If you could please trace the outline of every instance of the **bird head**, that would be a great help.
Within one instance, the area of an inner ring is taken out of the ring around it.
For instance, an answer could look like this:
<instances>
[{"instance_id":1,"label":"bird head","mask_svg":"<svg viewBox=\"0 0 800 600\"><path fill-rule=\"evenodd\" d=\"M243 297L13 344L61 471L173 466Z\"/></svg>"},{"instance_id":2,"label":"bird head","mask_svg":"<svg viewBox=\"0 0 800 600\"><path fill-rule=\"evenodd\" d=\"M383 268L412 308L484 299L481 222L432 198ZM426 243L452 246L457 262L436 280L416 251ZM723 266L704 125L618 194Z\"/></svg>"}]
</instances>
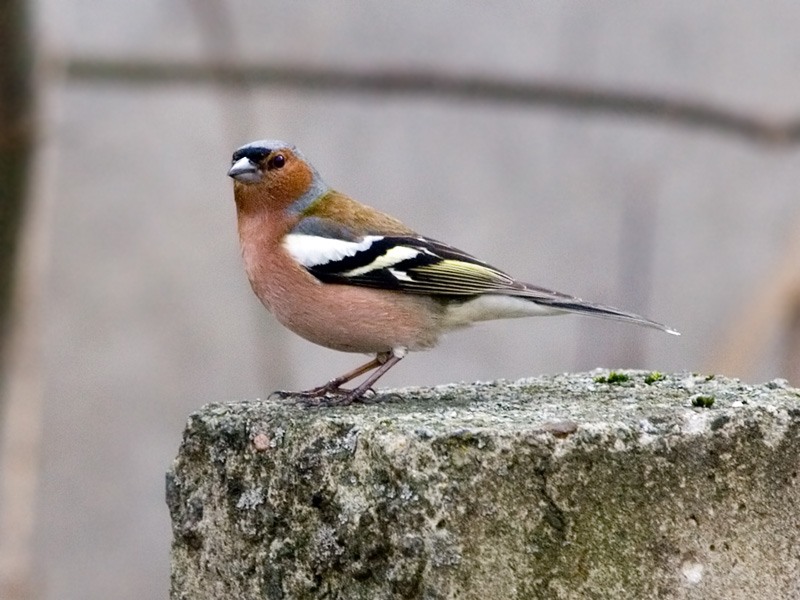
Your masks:
<instances>
[{"instance_id":1,"label":"bird head","mask_svg":"<svg viewBox=\"0 0 800 600\"><path fill-rule=\"evenodd\" d=\"M247 144L239 148L233 153L232 164L227 174L234 179L234 189L237 205L242 209L261 207L274 210L295 210L299 213L328 190L317 172L293 145L277 140L262 140Z\"/></svg>"}]
</instances>

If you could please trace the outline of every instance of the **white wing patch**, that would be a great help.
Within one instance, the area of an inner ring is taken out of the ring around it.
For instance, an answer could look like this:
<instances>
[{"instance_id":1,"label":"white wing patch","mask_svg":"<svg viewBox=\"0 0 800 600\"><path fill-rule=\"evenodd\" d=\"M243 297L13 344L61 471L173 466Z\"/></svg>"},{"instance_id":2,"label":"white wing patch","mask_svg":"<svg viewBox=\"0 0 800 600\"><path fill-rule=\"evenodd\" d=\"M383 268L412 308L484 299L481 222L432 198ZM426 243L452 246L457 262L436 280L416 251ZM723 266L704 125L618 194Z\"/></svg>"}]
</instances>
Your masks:
<instances>
[{"instance_id":1,"label":"white wing patch","mask_svg":"<svg viewBox=\"0 0 800 600\"><path fill-rule=\"evenodd\" d=\"M395 246L390 248L383 254L376 258L370 263L343 273L344 276L350 277L354 277L368 273L374 270L379 270L393 266L401 262L415 257L422 253L420 250L405 246ZM396 271L392 270L393 274Z\"/></svg>"},{"instance_id":2,"label":"white wing patch","mask_svg":"<svg viewBox=\"0 0 800 600\"><path fill-rule=\"evenodd\" d=\"M389 272L398 280L402 281L411 282L413 283L414 281L406 272L395 269L389 268Z\"/></svg>"},{"instance_id":3,"label":"white wing patch","mask_svg":"<svg viewBox=\"0 0 800 600\"><path fill-rule=\"evenodd\" d=\"M308 268L341 260L346 257L350 257L368 248L376 241L383 239L383 236L366 236L359 242L354 242L305 234L289 234L284 238L283 245L295 261Z\"/></svg>"}]
</instances>

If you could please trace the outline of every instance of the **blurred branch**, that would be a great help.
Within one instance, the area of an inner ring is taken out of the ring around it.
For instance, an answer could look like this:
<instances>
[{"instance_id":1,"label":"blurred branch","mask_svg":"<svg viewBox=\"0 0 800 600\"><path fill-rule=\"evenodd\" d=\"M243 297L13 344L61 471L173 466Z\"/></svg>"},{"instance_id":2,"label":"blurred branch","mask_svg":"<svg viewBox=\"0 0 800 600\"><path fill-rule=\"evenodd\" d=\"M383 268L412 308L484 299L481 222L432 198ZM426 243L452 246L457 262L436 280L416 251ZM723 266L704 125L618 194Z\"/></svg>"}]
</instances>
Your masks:
<instances>
[{"instance_id":1,"label":"blurred branch","mask_svg":"<svg viewBox=\"0 0 800 600\"><path fill-rule=\"evenodd\" d=\"M786 377L794 386L800 387L800 283L795 293L794 302L788 324L786 343L785 371Z\"/></svg>"},{"instance_id":2,"label":"blurred branch","mask_svg":"<svg viewBox=\"0 0 800 600\"><path fill-rule=\"evenodd\" d=\"M34 68L35 54L29 12L31 2L24 0L0 1L0 322L2 418L0 422L0 598L7 600L27 600L36 596L38 582L33 566L33 542L41 438L42 378L41 357L41 315L44 274L48 251L43 242L51 224L42 217L41 194L42 182L51 178L52 164L45 171L36 162L41 145L35 137L39 129L38 71Z\"/></svg>"},{"instance_id":3,"label":"blurred branch","mask_svg":"<svg viewBox=\"0 0 800 600\"><path fill-rule=\"evenodd\" d=\"M40 597L42 582L41 575L34 567L34 535L40 498L37 494L42 450L44 382L43 353L44 303L50 258L54 208L57 195L57 135L41 135L37 140L29 169L28 201L20 228L17 255L17 270L10 308L13 318L8 322L6 373L3 389L5 404L0 439L0 597L4 600L28 600ZM36 94L37 130L45 132L58 130L57 118L59 102L57 91L63 88L63 74L54 69L44 73L38 60L33 72Z\"/></svg>"},{"instance_id":4,"label":"blurred branch","mask_svg":"<svg viewBox=\"0 0 800 600\"><path fill-rule=\"evenodd\" d=\"M795 365L786 372L793 384L800 385L800 339L800 219L790 237L790 243L778 264L758 283L750 288L755 292L746 301L740 312L731 319L728 336L711 362L710 371L745 378L755 367L754 362L765 354L765 349L776 331L780 330L787 335L786 361L789 366Z\"/></svg>"},{"instance_id":5,"label":"blurred branch","mask_svg":"<svg viewBox=\"0 0 800 600\"><path fill-rule=\"evenodd\" d=\"M38 221L28 200L36 183L31 178L36 126L36 109L34 75L34 50L28 11L30 3L25 0L10 0L0 3L0 373L0 395L3 401L0 434L0 597L10 600L25 599L34 597L32 547L41 419L41 376L37 328L40 306L37 294L41 288L32 249L39 237L30 235Z\"/></svg>"},{"instance_id":6,"label":"blurred branch","mask_svg":"<svg viewBox=\"0 0 800 600\"><path fill-rule=\"evenodd\" d=\"M132 84L223 84L233 87L271 86L319 92L442 97L465 102L490 102L532 106L546 106L554 109L613 114L660 121L675 125L699 127L715 132L737 135L750 141L778 145L800 144L800 118L781 120L742 112L699 100L591 87L561 82L547 81L528 82L484 76L455 75L443 72L402 70L367 71L333 67L314 67L297 65L241 64L184 62L175 60L113 59L86 57L73 57L67 60L66 70L69 77L88 82L110 82Z\"/></svg>"},{"instance_id":7,"label":"blurred branch","mask_svg":"<svg viewBox=\"0 0 800 600\"><path fill-rule=\"evenodd\" d=\"M10 0L0 3L0 374L5 364L7 336L19 232L26 198L29 168L34 139L34 108L32 74L33 54L26 0Z\"/></svg>"}]
</instances>

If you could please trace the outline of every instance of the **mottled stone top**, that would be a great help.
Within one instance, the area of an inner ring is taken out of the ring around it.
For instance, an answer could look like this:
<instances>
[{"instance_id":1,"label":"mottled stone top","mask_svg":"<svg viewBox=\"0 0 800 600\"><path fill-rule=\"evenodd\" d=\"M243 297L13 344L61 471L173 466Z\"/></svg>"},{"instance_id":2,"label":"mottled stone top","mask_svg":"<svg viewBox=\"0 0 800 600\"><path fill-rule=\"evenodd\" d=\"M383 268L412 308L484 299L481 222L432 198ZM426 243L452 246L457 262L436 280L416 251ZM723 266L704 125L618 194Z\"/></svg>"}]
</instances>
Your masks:
<instances>
[{"instance_id":1,"label":"mottled stone top","mask_svg":"<svg viewBox=\"0 0 800 600\"><path fill-rule=\"evenodd\" d=\"M591 373L431 388L381 391L373 404L311 409L286 401L255 401L208 405L190 418L179 455L167 480L167 498L173 522L172 598L199 600L224 597L364 600L404 598L677 598L718 599L789 598L800 589L800 557L796 552L800 518L800 391L779 380L762 385L747 385L732 379L699 375L600 371Z\"/></svg>"}]
</instances>

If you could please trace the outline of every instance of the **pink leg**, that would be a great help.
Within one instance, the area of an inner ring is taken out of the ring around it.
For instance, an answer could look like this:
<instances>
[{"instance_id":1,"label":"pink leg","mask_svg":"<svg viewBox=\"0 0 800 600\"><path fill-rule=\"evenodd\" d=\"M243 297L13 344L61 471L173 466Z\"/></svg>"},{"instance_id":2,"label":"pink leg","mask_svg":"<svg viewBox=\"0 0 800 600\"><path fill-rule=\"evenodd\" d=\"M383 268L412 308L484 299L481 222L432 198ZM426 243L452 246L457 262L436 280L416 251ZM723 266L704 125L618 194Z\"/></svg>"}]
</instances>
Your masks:
<instances>
[{"instance_id":1,"label":"pink leg","mask_svg":"<svg viewBox=\"0 0 800 600\"><path fill-rule=\"evenodd\" d=\"M310 405L348 405L361 399L366 392L370 390L373 384L405 356L405 349L397 349L392 351L379 353L374 359L343 375L333 379L324 385L308 390L300 392L274 392L277 397L288 398L300 396ZM362 384L352 390L342 389L341 386L351 380L372 370L375 370ZM328 394L337 394L332 398L327 398Z\"/></svg>"},{"instance_id":2,"label":"pink leg","mask_svg":"<svg viewBox=\"0 0 800 600\"><path fill-rule=\"evenodd\" d=\"M345 396L335 399L333 403L337 405L349 405L355 401L360 400L365 393L371 389L372 385L390 369L398 363L404 356L391 353L385 361L375 372L371 374L369 378L356 388L350 391Z\"/></svg>"},{"instance_id":3,"label":"pink leg","mask_svg":"<svg viewBox=\"0 0 800 600\"><path fill-rule=\"evenodd\" d=\"M391 353L379 353L374 359L348 372L341 376L335 378L323 385L306 391L300 392L297 394L306 397L313 397L322 396L340 389L342 385L363 374L382 366L388 361Z\"/></svg>"}]
</instances>

